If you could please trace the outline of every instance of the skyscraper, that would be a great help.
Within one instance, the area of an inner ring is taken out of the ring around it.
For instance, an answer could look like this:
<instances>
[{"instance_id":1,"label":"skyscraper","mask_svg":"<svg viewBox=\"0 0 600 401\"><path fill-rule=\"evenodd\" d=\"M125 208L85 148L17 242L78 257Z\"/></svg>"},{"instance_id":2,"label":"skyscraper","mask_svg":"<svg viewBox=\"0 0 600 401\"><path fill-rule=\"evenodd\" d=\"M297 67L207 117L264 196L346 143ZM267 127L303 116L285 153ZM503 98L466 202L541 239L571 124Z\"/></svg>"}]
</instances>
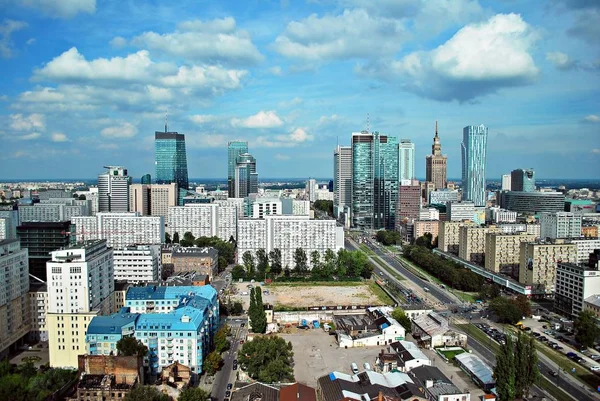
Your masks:
<instances>
[{"instance_id":1,"label":"skyscraper","mask_svg":"<svg viewBox=\"0 0 600 401\"><path fill-rule=\"evenodd\" d=\"M426 156L426 181L434 183L436 189L442 189L446 187L447 181L447 157L442 154L442 149L438 133L438 125L436 120L435 134L432 147L432 154Z\"/></svg>"},{"instance_id":2,"label":"skyscraper","mask_svg":"<svg viewBox=\"0 0 600 401\"><path fill-rule=\"evenodd\" d=\"M337 217L342 212L345 206L350 207L352 202L352 147L348 146L345 147L339 146L334 150L334 181L333 185L334 199L334 213Z\"/></svg>"},{"instance_id":3,"label":"skyscraper","mask_svg":"<svg viewBox=\"0 0 600 401\"><path fill-rule=\"evenodd\" d=\"M235 189L234 198L246 198L249 194L258 193L258 175L256 172L256 160L250 153L241 153L236 159L236 164L234 176L234 187Z\"/></svg>"},{"instance_id":4,"label":"skyscraper","mask_svg":"<svg viewBox=\"0 0 600 401\"><path fill-rule=\"evenodd\" d=\"M510 188L511 191L531 192L535 192L536 187L535 184L535 175L533 169L518 169L511 171Z\"/></svg>"},{"instance_id":5,"label":"skyscraper","mask_svg":"<svg viewBox=\"0 0 600 401\"><path fill-rule=\"evenodd\" d=\"M165 184L176 183L179 189L189 189L187 161L185 142L185 135L174 132L167 132L167 127L165 124L165 132L155 132L155 178L157 184Z\"/></svg>"},{"instance_id":6,"label":"skyscraper","mask_svg":"<svg viewBox=\"0 0 600 401\"><path fill-rule=\"evenodd\" d=\"M399 163L398 161L399 170L398 174L400 182L404 181L411 180L415 178L415 145L408 139L401 139L399 146Z\"/></svg>"},{"instance_id":7,"label":"skyscraper","mask_svg":"<svg viewBox=\"0 0 600 401\"><path fill-rule=\"evenodd\" d=\"M510 191L511 189L511 174L503 174L501 180L501 190L505 190Z\"/></svg>"},{"instance_id":8,"label":"skyscraper","mask_svg":"<svg viewBox=\"0 0 600 401\"><path fill-rule=\"evenodd\" d=\"M478 126L468 126L463 128L463 141L461 145L462 163L462 174L463 200L474 202L475 206L480 207L486 205L486 180L485 171L487 143L488 128L482 124Z\"/></svg>"},{"instance_id":9,"label":"skyscraper","mask_svg":"<svg viewBox=\"0 0 600 401\"><path fill-rule=\"evenodd\" d=\"M148 185L152 184L151 183L151 175L149 174L144 174L141 178L141 184Z\"/></svg>"},{"instance_id":10,"label":"skyscraper","mask_svg":"<svg viewBox=\"0 0 600 401\"><path fill-rule=\"evenodd\" d=\"M235 194L235 174L238 156L245 153L248 153L248 142L242 141L229 141L228 144L228 197L232 198L236 197Z\"/></svg>"},{"instance_id":11,"label":"skyscraper","mask_svg":"<svg viewBox=\"0 0 600 401\"><path fill-rule=\"evenodd\" d=\"M354 227L364 229L378 229L383 228L394 229L396 204L398 193L398 158L399 154L397 138L382 135L378 132L363 132L352 134L352 221Z\"/></svg>"},{"instance_id":12,"label":"skyscraper","mask_svg":"<svg viewBox=\"0 0 600 401\"><path fill-rule=\"evenodd\" d=\"M131 178L128 174L126 169L120 166L104 166L108 171L98 176L98 192L99 212L127 212L129 209L129 186L131 183Z\"/></svg>"}]
</instances>

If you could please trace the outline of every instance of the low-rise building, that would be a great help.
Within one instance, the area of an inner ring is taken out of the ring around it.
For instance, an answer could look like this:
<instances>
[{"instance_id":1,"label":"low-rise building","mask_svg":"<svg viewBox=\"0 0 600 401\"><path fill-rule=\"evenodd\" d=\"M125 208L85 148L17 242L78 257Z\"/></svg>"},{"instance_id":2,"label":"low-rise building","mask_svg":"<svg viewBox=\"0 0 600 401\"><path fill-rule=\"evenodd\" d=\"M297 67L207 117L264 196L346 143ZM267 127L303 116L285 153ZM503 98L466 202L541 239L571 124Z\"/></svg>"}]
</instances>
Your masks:
<instances>
[{"instance_id":1,"label":"low-rise building","mask_svg":"<svg viewBox=\"0 0 600 401\"><path fill-rule=\"evenodd\" d=\"M339 315L334 315L334 320L336 328L337 338L340 347L348 348L366 346L379 346L388 344L405 339L405 329L394 319L382 310L378 308L369 308L365 314Z\"/></svg>"},{"instance_id":2,"label":"low-rise building","mask_svg":"<svg viewBox=\"0 0 600 401\"><path fill-rule=\"evenodd\" d=\"M419 344L426 348L433 348L445 346L455 346L466 347L467 343L467 335L450 330L448 320L436 312L432 312L428 314L421 315L412 320L412 325L411 329L413 337L418 340Z\"/></svg>"},{"instance_id":3,"label":"low-rise building","mask_svg":"<svg viewBox=\"0 0 600 401\"><path fill-rule=\"evenodd\" d=\"M205 247L201 248L195 247L179 247L172 249L171 262L173 265L175 273L184 272L189 272L194 271L208 276L211 282L217 273L218 261L218 250L211 247Z\"/></svg>"},{"instance_id":4,"label":"low-rise building","mask_svg":"<svg viewBox=\"0 0 600 401\"><path fill-rule=\"evenodd\" d=\"M408 374L413 378L414 382L424 388L427 397L429 401L470 401L470 393L459 389L441 372L439 368L431 366L424 365L413 369Z\"/></svg>"},{"instance_id":5,"label":"low-rise building","mask_svg":"<svg viewBox=\"0 0 600 401\"><path fill-rule=\"evenodd\" d=\"M584 310L586 310L590 311L595 314L597 318L600 318L600 294L594 294L596 295L592 295L585 299L584 304Z\"/></svg>"},{"instance_id":6,"label":"low-rise building","mask_svg":"<svg viewBox=\"0 0 600 401\"><path fill-rule=\"evenodd\" d=\"M600 273L597 266L592 267L568 263L558 262L556 272L556 283L554 293L554 307L556 311L570 317L576 317L584 308L584 303L586 299L595 294L600 294Z\"/></svg>"},{"instance_id":7,"label":"low-rise building","mask_svg":"<svg viewBox=\"0 0 600 401\"><path fill-rule=\"evenodd\" d=\"M455 359L459 367L482 389L487 392L494 388L496 383L493 377L493 370L478 357L469 353L462 353L455 356Z\"/></svg>"},{"instance_id":8,"label":"low-rise building","mask_svg":"<svg viewBox=\"0 0 600 401\"><path fill-rule=\"evenodd\" d=\"M88 355L79 355L78 360L78 366L81 376L76 388L76 394L70 399L73 401L122 401L135 385L144 385L144 375L142 361L142 357L130 356L110 356Z\"/></svg>"},{"instance_id":9,"label":"low-rise building","mask_svg":"<svg viewBox=\"0 0 600 401\"><path fill-rule=\"evenodd\" d=\"M425 365L431 365L430 359L420 350L416 344L408 341L399 341L391 344L391 348L396 352L399 358L397 369L402 372L408 372L415 368Z\"/></svg>"}]
</instances>

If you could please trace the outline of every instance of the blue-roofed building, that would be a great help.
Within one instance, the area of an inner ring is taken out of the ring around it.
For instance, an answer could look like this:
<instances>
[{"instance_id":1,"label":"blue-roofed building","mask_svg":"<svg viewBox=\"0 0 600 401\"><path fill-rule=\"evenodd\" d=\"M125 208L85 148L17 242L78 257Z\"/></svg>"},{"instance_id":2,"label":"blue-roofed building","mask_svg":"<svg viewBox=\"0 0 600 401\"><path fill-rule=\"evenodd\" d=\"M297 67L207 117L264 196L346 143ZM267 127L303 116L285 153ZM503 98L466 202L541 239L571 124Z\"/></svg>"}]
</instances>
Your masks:
<instances>
[{"instance_id":1,"label":"blue-roofed building","mask_svg":"<svg viewBox=\"0 0 600 401\"><path fill-rule=\"evenodd\" d=\"M131 336L134 334L136 321L140 315L136 313L130 313L129 308L122 308L119 312L109 316L95 316L88 326L86 333L86 342L89 355L110 355L112 353L116 355L116 344L123 336Z\"/></svg>"}]
</instances>

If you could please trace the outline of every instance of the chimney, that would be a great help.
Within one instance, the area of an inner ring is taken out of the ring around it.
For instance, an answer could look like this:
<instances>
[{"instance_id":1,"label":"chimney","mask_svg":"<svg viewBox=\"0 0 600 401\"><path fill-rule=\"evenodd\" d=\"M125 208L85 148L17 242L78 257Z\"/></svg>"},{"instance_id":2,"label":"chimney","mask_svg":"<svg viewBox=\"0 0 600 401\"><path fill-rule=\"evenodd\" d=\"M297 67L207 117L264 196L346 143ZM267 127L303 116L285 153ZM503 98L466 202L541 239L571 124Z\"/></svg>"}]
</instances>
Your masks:
<instances>
[{"instance_id":1,"label":"chimney","mask_svg":"<svg viewBox=\"0 0 600 401\"><path fill-rule=\"evenodd\" d=\"M426 380L425 383L426 388L434 387L433 386L434 383L433 380Z\"/></svg>"},{"instance_id":2,"label":"chimney","mask_svg":"<svg viewBox=\"0 0 600 401\"><path fill-rule=\"evenodd\" d=\"M378 401L383 401L383 395L381 391L378 393Z\"/></svg>"}]
</instances>

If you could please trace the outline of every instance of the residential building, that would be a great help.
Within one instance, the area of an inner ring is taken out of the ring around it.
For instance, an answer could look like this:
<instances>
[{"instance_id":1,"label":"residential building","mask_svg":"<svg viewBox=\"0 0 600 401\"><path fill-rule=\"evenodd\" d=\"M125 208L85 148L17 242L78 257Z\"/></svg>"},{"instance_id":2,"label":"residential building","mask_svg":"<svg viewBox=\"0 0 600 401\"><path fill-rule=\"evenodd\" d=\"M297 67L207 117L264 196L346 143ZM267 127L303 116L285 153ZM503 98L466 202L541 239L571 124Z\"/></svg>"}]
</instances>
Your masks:
<instances>
[{"instance_id":1,"label":"residential building","mask_svg":"<svg viewBox=\"0 0 600 401\"><path fill-rule=\"evenodd\" d=\"M181 205L180 199L183 191L189 189L187 161L185 139L185 135L174 132L168 132L165 124L165 132L155 132L155 176L156 184L167 184L176 183L180 193L178 199L178 204Z\"/></svg>"},{"instance_id":2,"label":"residential building","mask_svg":"<svg viewBox=\"0 0 600 401\"><path fill-rule=\"evenodd\" d=\"M459 228L459 257L465 260L483 266L486 246L486 234L500 231L494 226L489 227L471 226L463 226Z\"/></svg>"},{"instance_id":3,"label":"residential building","mask_svg":"<svg viewBox=\"0 0 600 401\"><path fill-rule=\"evenodd\" d=\"M91 215L89 208L86 204L74 204L75 200L71 199L68 199L69 203L54 204L44 203L37 203L33 205L19 205L19 214L20 222L50 222L67 221L76 216L87 216Z\"/></svg>"},{"instance_id":4,"label":"residential building","mask_svg":"<svg viewBox=\"0 0 600 401\"><path fill-rule=\"evenodd\" d=\"M432 235L432 244L438 239L439 231L439 221L435 220L415 220L413 223L414 229L413 234L414 238L418 238L428 233Z\"/></svg>"},{"instance_id":5,"label":"residential building","mask_svg":"<svg viewBox=\"0 0 600 401\"><path fill-rule=\"evenodd\" d=\"M599 236L599 226L597 225L593 225L589 224L591 225L583 225L582 227L581 234L583 237L590 238L598 238Z\"/></svg>"},{"instance_id":6,"label":"residential building","mask_svg":"<svg viewBox=\"0 0 600 401\"><path fill-rule=\"evenodd\" d=\"M191 232L196 238L202 236L211 237L216 236L227 242L232 237L237 238L238 207L234 205L228 205L216 202L207 204L188 204L184 206L172 207L169 208L169 224L167 230L172 237L176 231L182 237L185 232Z\"/></svg>"},{"instance_id":7,"label":"residential building","mask_svg":"<svg viewBox=\"0 0 600 401\"><path fill-rule=\"evenodd\" d=\"M235 175L235 198L244 198L252 194L258 193L258 175L256 171L256 160L250 153L243 153L238 156L236 160Z\"/></svg>"},{"instance_id":8,"label":"residential building","mask_svg":"<svg viewBox=\"0 0 600 401\"><path fill-rule=\"evenodd\" d=\"M533 169L516 169L511 172L511 184L510 188L511 191L526 192L535 192L536 187L535 184L535 174Z\"/></svg>"},{"instance_id":9,"label":"residential building","mask_svg":"<svg viewBox=\"0 0 600 401\"><path fill-rule=\"evenodd\" d=\"M127 395L133 387L144 384L144 374L142 361L142 357L132 356L128 356L78 355L78 369L80 376L76 386L76 393L69 399L73 401L122 401Z\"/></svg>"},{"instance_id":10,"label":"residential building","mask_svg":"<svg viewBox=\"0 0 600 401\"><path fill-rule=\"evenodd\" d=\"M432 182L421 182L421 189L423 200L422 202L425 203L430 199L430 194L435 191L435 184Z\"/></svg>"},{"instance_id":11,"label":"residential building","mask_svg":"<svg viewBox=\"0 0 600 401\"><path fill-rule=\"evenodd\" d=\"M10 352L16 350L17 346L23 344L22 340L29 332L31 325L29 299L28 250L21 247L19 240L15 239L0 240L0 358L6 358Z\"/></svg>"},{"instance_id":12,"label":"residential building","mask_svg":"<svg viewBox=\"0 0 600 401\"><path fill-rule=\"evenodd\" d=\"M10 218L6 218L0 217L0 240L11 239L15 239L16 237L16 226L14 226Z\"/></svg>"},{"instance_id":13,"label":"residential building","mask_svg":"<svg viewBox=\"0 0 600 401\"><path fill-rule=\"evenodd\" d=\"M494 207L487 209L487 213L486 220L495 223L515 223L517 220L517 212L502 209L498 207Z\"/></svg>"},{"instance_id":14,"label":"residential building","mask_svg":"<svg viewBox=\"0 0 600 401\"><path fill-rule=\"evenodd\" d=\"M473 221L475 214L475 206L473 202L461 201L463 202L448 202L446 205L446 210L447 220L452 221Z\"/></svg>"},{"instance_id":15,"label":"residential building","mask_svg":"<svg viewBox=\"0 0 600 401\"><path fill-rule=\"evenodd\" d=\"M313 388L308 386L301 383L296 383L286 386L282 386L280 392L279 397L279 401L317 401L316 390Z\"/></svg>"},{"instance_id":16,"label":"residential building","mask_svg":"<svg viewBox=\"0 0 600 401\"><path fill-rule=\"evenodd\" d=\"M397 369L402 372L406 373L420 366L431 366L431 361L419 348L416 344L408 341L398 341L390 344L390 347L395 351L398 356L398 362Z\"/></svg>"},{"instance_id":17,"label":"residential building","mask_svg":"<svg viewBox=\"0 0 600 401\"><path fill-rule=\"evenodd\" d=\"M219 257L217 249L210 247L205 247L201 248L195 247L178 247L172 249L171 258L175 273L196 271L195 272L208 276L209 282L212 282L217 273L218 261L218 257Z\"/></svg>"},{"instance_id":18,"label":"residential building","mask_svg":"<svg viewBox=\"0 0 600 401\"><path fill-rule=\"evenodd\" d=\"M390 344L397 341L401 341L405 339L406 331L396 320L391 317L389 309L385 307L372 307L367 309L365 314L335 315L334 320L338 344L343 348L374 346L381 346Z\"/></svg>"},{"instance_id":19,"label":"residential building","mask_svg":"<svg viewBox=\"0 0 600 401\"><path fill-rule=\"evenodd\" d=\"M557 262L576 263L576 246L557 239L554 243L539 242L533 243L521 242L520 247L519 282L523 284L532 286L532 293L543 295L550 295L554 293Z\"/></svg>"},{"instance_id":20,"label":"residential building","mask_svg":"<svg viewBox=\"0 0 600 401\"><path fill-rule=\"evenodd\" d=\"M567 242L576 245L576 264L589 264L590 259L590 255L593 254L596 249L600 249L600 238L582 238L578 239L574 239Z\"/></svg>"},{"instance_id":21,"label":"residential building","mask_svg":"<svg viewBox=\"0 0 600 401\"><path fill-rule=\"evenodd\" d=\"M401 139L399 146L398 169L398 179L400 182L415 179L415 144L410 141L410 139Z\"/></svg>"},{"instance_id":22,"label":"residential building","mask_svg":"<svg viewBox=\"0 0 600 401\"><path fill-rule=\"evenodd\" d=\"M496 385L493 375L493 370L478 357L470 353L462 353L455 356L455 360L458 366L481 388L486 392L490 392Z\"/></svg>"},{"instance_id":23,"label":"residential building","mask_svg":"<svg viewBox=\"0 0 600 401\"><path fill-rule=\"evenodd\" d=\"M316 195L316 191L318 190L318 186L316 180L311 178L306 181L305 188L305 192L308 200L312 203L313 203L317 200Z\"/></svg>"},{"instance_id":24,"label":"residential building","mask_svg":"<svg viewBox=\"0 0 600 401\"><path fill-rule=\"evenodd\" d=\"M438 189L429 193L429 204L432 205L438 204L445 205L449 202L459 202L459 194L458 190L442 189Z\"/></svg>"},{"instance_id":25,"label":"residential building","mask_svg":"<svg viewBox=\"0 0 600 401\"><path fill-rule=\"evenodd\" d=\"M501 190L504 191L510 191L511 189L511 174L503 174L501 178Z\"/></svg>"},{"instance_id":26,"label":"residential building","mask_svg":"<svg viewBox=\"0 0 600 401\"><path fill-rule=\"evenodd\" d=\"M496 225L504 234L512 234L524 232L534 235L536 239L540 238L540 225L536 223L501 223Z\"/></svg>"},{"instance_id":27,"label":"residential building","mask_svg":"<svg viewBox=\"0 0 600 401\"><path fill-rule=\"evenodd\" d=\"M150 215L150 189L151 185L147 184L131 184L129 187L130 195L129 199L130 203L129 207L129 211L134 212L138 212L141 216L145 216Z\"/></svg>"},{"instance_id":28,"label":"residential building","mask_svg":"<svg viewBox=\"0 0 600 401\"><path fill-rule=\"evenodd\" d=\"M170 207L178 206L178 190L177 183L171 183L169 184L155 184L150 186L150 205L149 214L153 216L160 216L164 218L165 224L168 224L168 211Z\"/></svg>"},{"instance_id":29,"label":"residential building","mask_svg":"<svg viewBox=\"0 0 600 401\"><path fill-rule=\"evenodd\" d=\"M122 309L125 305L126 294L129 287L133 286L134 284L121 281L115 281L113 294L112 307L111 313L116 313Z\"/></svg>"},{"instance_id":30,"label":"residential building","mask_svg":"<svg viewBox=\"0 0 600 401\"><path fill-rule=\"evenodd\" d=\"M486 158L487 144L488 128L482 124L478 126L468 126L463 129L463 140L461 145L462 165L462 176L463 200L469 201L473 202L475 206L486 206Z\"/></svg>"},{"instance_id":31,"label":"residential building","mask_svg":"<svg viewBox=\"0 0 600 401\"><path fill-rule=\"evenodd\" d=\"M51 367L74 368L78 366L77 355L86 352L85 334L88 325L94 316L111 313L112 293L114 289L114 275L113 250L107 246L106 240L91 240L63 249L52 252L52 259L47 264L48 309L46 317L46 325L49 337L49 363Z\"/></svg>"},{"instance_id":32,"label":"residential building","mask_svg":"<svg viewBox=\"0 0 600 401\"><path fill-rule=\"evenodd\" d=\"M582 215L570 212L557 212L553 213L541 213L539 217L541 231L540 236L544 239L548 238L552 239L563 238L577 238L581 237L582 219Z\"/></svg>"},{"instance_id":33,"label":"residential building","mask_svg":"<svg viewBox=\"0 0 600 401\"><path fill-rule=\"evenodd\" d=\"M586 310L590 311L595 314L597 318L600 318L600 294L596 294L590 296L585 299L584 304L584 310Z\"/></svg>"},{"instance_id":34,"label":"residential building","mask_svg":"<svg viewBox=\"0 0 600 401\"><path fill-rule=\"evenodd\" d=\"M597 265L593 267L568 263L558 262L556 272L556 283L554 293L554 310L569 317L577 317L580 312L584 310L584 301L593 295L600 294L600 273Z\"/></svg>"},{"instance_id":35,"label":"residential building","mask_svg":"<svg viewBox=\"0 0 600 401\"><path fill-rule=\"evenodd\" d=\"M537 239L535 235L524 232L512 234L506 234L502 232L490 232L485 235L485 268L490 271L503 273L513 276L518 276L518 271L520 260L520 244L523 242L533 242Z\"/></svg>"},{"instance_id":36,"label":"residential building","mask_svg":"<svg viewBox=\"0 0 600 401\"><path fill-rule=\"evenodd\" d=\"M419 213L419 219L422 220L434 220L439 221L440 219L440 213L438 209L431 207L427 208L421 208L420 212Z\"/></svg>"},{"instance_id":37,"label":"residential building","mask_svg":"<svg viewBox=\"0 0 600 401\"><path fill-rule=\"evenodd\" d=\"M444 346L456 346L467 347L467 336L461 333L455 332L449 328L449 324L448 320L436 312L432 312L427 314L422 314L413 319L411 329L413 337L417 340L419 344L423 347L431 349Z\"/></svg>"},{"instance_id":38,"label":"residential building","mask_svg":"<svg viewBox=\"0 0 600 401\"><path fill-rule=\"evenodd\" d=\"M539 214L545 212L553 213L563 211L565 198L564 194L560 192L526 192L504 191L499 193L499 203L501 208L524 214L533 215Z\"/></svg>"},{"instance_id":39,"label":"residential building","mask_svg":"<svg viewBox=\"0 0 600 401\"><path fill-rule=\"evenodd\" d=\"M69 191L62 189L49 189L45 190L42 190L38 191L37 197L41 200L53 198L72 198L72 193Z\"/></svg>"},{"instance_id":40,"label":"residential building","mask_svg":"<svg viewBox=\"0 0 600 401\"><path fill-rule=\"evenodd\" d=\"M24 222L17 227L17 236L21 243L21 246L28 249L29 273L44 281L46 280L46 264L51 258L51 252L68 246L75 242L74 227L69 221L57 221L55 222Z\"/></svg>"},{"instance_id":41,"label":"residential building","mask_svg":"<svg viewBox=\"0 0 600 401\"><path fill-rule=\"evenodd\" d=\"M236 198L235 185L235 173L237 162L237 158L242 154L248 153L248 142L244 141L229 141L228 144L228 198Z\"/></svg>"},{"instance_id":42,"label":"residential building","mask_svg":"<svg viewBox=\"0 0 600 401\"><path fill-rule=\"evenodd\" d=\"M251 211L247 217L256 218L262 218L267 215L279 215L283 214L282 209L282 200L278 198L256 198L249 202L251 207Z\"/></svg>"},{"instance_id":43,"label":"residential building","mask_svg":"<svg viewBox=\"0 0 600 401\"><path fill-rule=\"evenodd\" d=\"M415 220L419 219L421 206L421 191L419 183L417 180L411 180L409 185L401 185L399 189L396 213L396 228L399 232L402 224L411 223Z\"/></svg>"},{"instance_id":44,"label":"residential building","mask_svg":"<svg viewBox=\"0 0 600 401\"><path fill-rule=\"evenodd\" d=\"M467 225L473 225L473 222L449 221L439 221L438 240L438 248L445 252L449 252L458 255L459 251L460 235L460 227Z\"/></svg>"},{"instance_id":45,"label":"residential building","mask_svg":"<svg viewBox=\"0 0 600 401\"><path fill-rule=\"evenodd\" d=\"M447 156L442 154L442 149L438 132L438 124L436 120L435 135L433 141L431 155L426 155L426 181L434 184L436 189L445 189L447 184Z\"/></svg>"},{"instance_id":46,"label":"residential building","mask_svg":"<svg viewBox=\"0 0 600 401\"><path fill-rule=\"evenodd\" d=\"M352 207L351 214L353 226L360 229L378 229L382 228L393 229L395 225L395 215L398 192L398 143L396 138L374 132L361 131L363 132L352 134Z\"/></svg>"},{"instance_id":47,"label":"residential building","mask_svg":"<svg viewBox=\"0 0 600 401\"><path fill-rule=\"evenodd\" d=\"M0 210L0 219L3 219L4 223L5 231L5 236L7 237L1 239L11 239L16 238L16 229L20 222L19 218L19 214L18 210ZM0 221L0 231L2 228L2 224ZM13 237L10 236L14 233Z\"/></svg>"},{"instance_id":48,"label":"residential building","mask_svg":"<svg viewBox=\"0 0 600 401\"><path fill-rule=\"evenodd\" d=\"M48 309L48 298L47 287L45 283L43 284L35 281L30 283L29 297L29 301L31 324L29 335L29 341L34 342L48 342L48 331L46 325L46 317Z\"/></svg>"},{"instance_id":49,"label":"residential building","mask_svg":"<svg viewBox=\"0 0 600 401\"><path fill-rule=\"evenodd\" d=\"M129 246L114 250L114 279L136 284L159 280L161 271L160 245L139 245L135 246Z\"/></svg>"},{"instance_id":50,"label":"residential building","mask_svg":"<svg viewBox=\"0 0 600 401\"><path fill-rule=\"evenodd\" d=\"M105 173L98 175L98 190L99 212L125 212L129 211L129 186L132 182L131 178L128 174L127 169L120 166L104 166L107 170Z\"/></svg>"},{"instance_id":51,"label":"residential building","mask_svg":"<svg viewBox=\"0 0 600 401\"><path fill-rule=\"evenodd\" d=\"M334 215L338 218L346 206L350 207L352 203L352 147L348 146L338 146L334 151L334 186L333 190L334 196Z\"/></svg>"},{"instance_id":52,"label":"residential building","mask_svg":"<svg viewBox=\"0 0 600 401\"><path fill-rule=\"evenodd\" d=\"M241 262L242 255L248 250L254 255L258 249L264 249L268 252L276 248L282 252L282 267L294 268L294 253L297 248L303 248L308 258L314 250L321 252L322 257L328 249L335 252L344 247L344 238L343 227L337 227L336 220L312 220L307 216L265 216L265 219L240 219L238 223L237 244L237 252L238 262Z\"/></svg>"},{"instance_id":53,"label":"residential building","mask_svg":"<svg viewBox=\"0 0 600 401\"><path fill-rule=\"evenodd\" d=\"M454 385L441 371L439 368L427 365L422 365L411 370L409 374L416 384L423 388L426 394L426 398L430 401L470 401L471 394L466 390L461 390Z\"/></svg>"}]
</instances>

